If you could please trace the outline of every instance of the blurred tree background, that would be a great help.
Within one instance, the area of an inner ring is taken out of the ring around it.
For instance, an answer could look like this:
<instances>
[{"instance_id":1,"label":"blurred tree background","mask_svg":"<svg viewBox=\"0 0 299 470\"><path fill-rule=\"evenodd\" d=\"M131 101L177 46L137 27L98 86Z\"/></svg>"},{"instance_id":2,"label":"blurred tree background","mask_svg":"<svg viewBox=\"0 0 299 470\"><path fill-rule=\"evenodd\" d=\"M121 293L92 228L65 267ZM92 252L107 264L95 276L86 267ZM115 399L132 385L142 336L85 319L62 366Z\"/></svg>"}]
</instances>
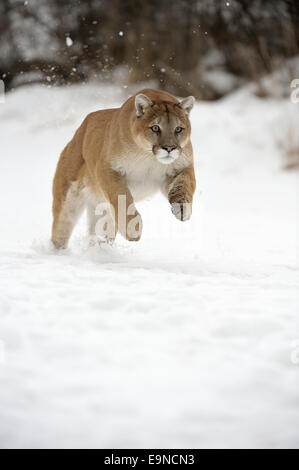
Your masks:
<instances>
[{"instance_id":1,"label":"blurred tree background","mask_svg":"<svg viewBox=\"0 0 299 470\"><path fill-rule=\"evenodd\" d=\"M155 80L158 87L179 95L192 94L201 99L216 99L249 80L253 80L260 84L260 92L263 93L261 78L265 75L273 72L292 57L298 55L299 35L299 0L211 0L207 1L193 0L71 0L0 0L0 76L9 90L26 83L42 82L52 86L90 80L113 81L125 85Z\"/></svg>"}]
</instances>

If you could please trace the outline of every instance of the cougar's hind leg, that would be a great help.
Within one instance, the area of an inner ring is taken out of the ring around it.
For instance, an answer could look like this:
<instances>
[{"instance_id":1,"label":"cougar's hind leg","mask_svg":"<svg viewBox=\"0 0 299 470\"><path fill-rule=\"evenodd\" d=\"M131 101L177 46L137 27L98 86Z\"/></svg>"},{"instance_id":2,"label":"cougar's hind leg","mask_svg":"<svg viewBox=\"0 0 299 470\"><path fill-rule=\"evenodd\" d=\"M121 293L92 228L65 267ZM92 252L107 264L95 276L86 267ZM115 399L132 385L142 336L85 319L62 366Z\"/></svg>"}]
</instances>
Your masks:
<instances>
[{"instance_id":1,"label":"cougar's hind leg","mask_svg":"<svg viewBox=\"0 0 299 470\"><path fill-rule=\"evenodd\" d=\"M63 249L67 248L68 242L76 223L83 211L85 206L85 199L79 184L73 181L69 188L64 199L54 195L53 210L53 215L52 242L57 249Z\"/></svg>"}]
</instances>

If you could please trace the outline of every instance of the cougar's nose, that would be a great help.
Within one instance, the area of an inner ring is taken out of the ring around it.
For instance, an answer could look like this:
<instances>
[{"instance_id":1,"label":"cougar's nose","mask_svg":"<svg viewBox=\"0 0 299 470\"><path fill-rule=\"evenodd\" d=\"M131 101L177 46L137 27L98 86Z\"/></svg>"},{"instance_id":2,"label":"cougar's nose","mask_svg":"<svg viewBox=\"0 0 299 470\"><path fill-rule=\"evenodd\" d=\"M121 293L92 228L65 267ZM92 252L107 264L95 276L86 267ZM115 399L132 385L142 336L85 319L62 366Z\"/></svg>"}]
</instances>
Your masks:
<instances>
[{"instance_id":1,"label":"cougar's nose","mask_svg":"<svg viewBox=\"0 0 299 470\"><path fill-rule=\"evenodd\" d=\"M173 145L171 146L162 146L163 150L164 149L169 153L173 150L177 148L177 146Z\"/></svg>"}]
</instances>

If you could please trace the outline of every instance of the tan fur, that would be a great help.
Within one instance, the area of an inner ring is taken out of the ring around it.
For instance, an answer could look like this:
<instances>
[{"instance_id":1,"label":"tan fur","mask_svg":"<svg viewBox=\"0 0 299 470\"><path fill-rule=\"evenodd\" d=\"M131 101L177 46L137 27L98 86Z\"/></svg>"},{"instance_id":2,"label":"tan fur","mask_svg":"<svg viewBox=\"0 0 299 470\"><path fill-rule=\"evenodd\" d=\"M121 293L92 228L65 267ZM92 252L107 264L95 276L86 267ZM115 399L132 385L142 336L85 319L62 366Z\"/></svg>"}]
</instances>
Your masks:
<instances>
[{"instance_id":1,"label":"tan fur","mask_svg":"<svg viewBox=\"0 0 299 470\"><path fill-rule=\"evenodd\" d=\"M174 97L165 92L146 89L128 99L121 108L96 111L88 115L61 154L57 167L53 185L53 218L52 241L57 248L66 248L74 226L86 206L88 212L89 234L94 236L97 219L95 211L98 204L102 202L109 202L114 210L108 215L114 222L115 232L110 238L114 238L118 230L127 240L139 240L142 225L141 218L134 206L134 202L160 190L167 196L175 216L181 220L187 220L191 214L191 207L195 184L192 147L190 139L191 130L188 115L191 102L189 98L181 103ZM118 199L120 195L126 196L126 214L125 225L119 226ZM140 230L138 236L131 236L126 228L133 218ZM151 127L156 125L160 126L160 132L154 132ZM184 128L182 132L177 133L178 126ZM170 150L175 145L176 149Z\"/></svg>"}]
</instances>

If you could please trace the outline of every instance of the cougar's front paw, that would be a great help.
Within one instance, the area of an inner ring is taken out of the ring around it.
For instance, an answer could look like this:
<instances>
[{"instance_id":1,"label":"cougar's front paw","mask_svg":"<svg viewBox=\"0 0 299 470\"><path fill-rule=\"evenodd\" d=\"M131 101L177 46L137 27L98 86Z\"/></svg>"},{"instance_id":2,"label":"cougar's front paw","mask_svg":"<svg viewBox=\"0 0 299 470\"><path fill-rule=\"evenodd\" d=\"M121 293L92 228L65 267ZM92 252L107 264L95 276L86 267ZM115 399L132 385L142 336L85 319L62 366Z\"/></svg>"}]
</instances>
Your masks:
<instances>
[{"instance_id":1,"label":"cougar's front paw","mask_svg":"<svg viewBox=\"0 0 299 470\"><path fill-rule=\"evenodd\" d=\"M191 203L183 202L179 201L181 202L175 202L171 203L171 208L172 212L178 220L183 221L189 220L191 216L192 212L192 205Z\"/></svg>"}]
</instances>

